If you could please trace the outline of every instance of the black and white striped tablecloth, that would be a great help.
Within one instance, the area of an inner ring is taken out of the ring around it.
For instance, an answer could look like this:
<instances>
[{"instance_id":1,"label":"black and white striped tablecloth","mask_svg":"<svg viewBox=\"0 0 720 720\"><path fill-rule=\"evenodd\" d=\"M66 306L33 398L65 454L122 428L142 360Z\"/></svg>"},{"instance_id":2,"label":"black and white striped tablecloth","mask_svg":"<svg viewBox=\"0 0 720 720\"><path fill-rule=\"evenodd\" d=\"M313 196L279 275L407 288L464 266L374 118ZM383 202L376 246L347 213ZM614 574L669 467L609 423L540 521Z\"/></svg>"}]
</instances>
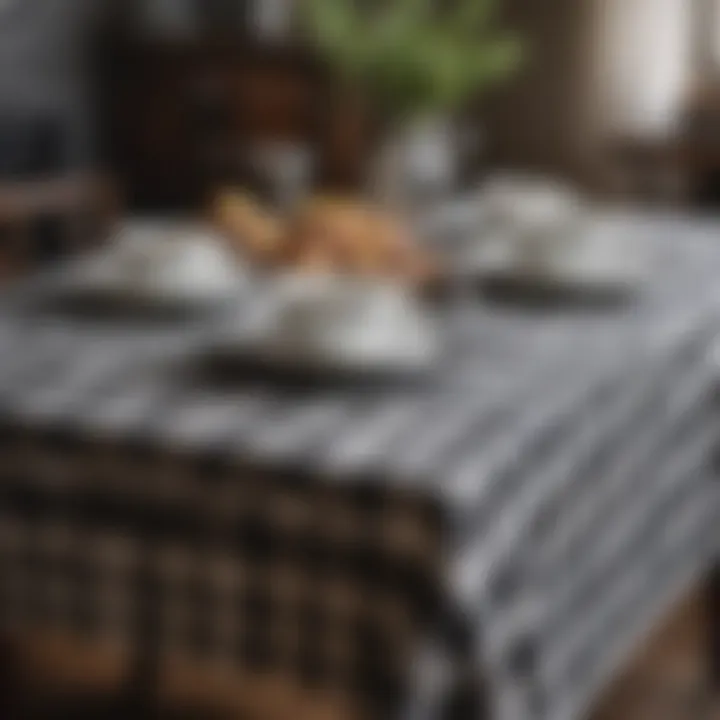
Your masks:
<instances>
[{"instance_id":1,"label":"black and white striped tablecloth","mask_svg":"<svg viewBox=\"0 0 720 720\"><path fill-rule=\"evenodd\" d=\"M285 671L311 683L372 700L371 712L398 713L403 706L412 720L441 715L456 673L481 672L493 717L576 719L657 615L705 568L718 549L718 489L710 466L718 428L714 392L718 371L714 352L720 328L720 228L677 218L625 218L621 225L646 240L654 257L652 275L632 303L610 309L557 308L528 310L465 297L441 309L446 349L441 369L419 386L300 386L211 375L203 359L203 348L254 315L263 293L243 296L232 310L186 320L83 319L47 309L39 281L17 292L0 307L0 407L3 485L0 532L2 618L9 624L48 623L125 642L132 637L139 567L150 549L161 571L155 582L160 652L184 652L214 662Z\"/></svg>"}]
</instances>

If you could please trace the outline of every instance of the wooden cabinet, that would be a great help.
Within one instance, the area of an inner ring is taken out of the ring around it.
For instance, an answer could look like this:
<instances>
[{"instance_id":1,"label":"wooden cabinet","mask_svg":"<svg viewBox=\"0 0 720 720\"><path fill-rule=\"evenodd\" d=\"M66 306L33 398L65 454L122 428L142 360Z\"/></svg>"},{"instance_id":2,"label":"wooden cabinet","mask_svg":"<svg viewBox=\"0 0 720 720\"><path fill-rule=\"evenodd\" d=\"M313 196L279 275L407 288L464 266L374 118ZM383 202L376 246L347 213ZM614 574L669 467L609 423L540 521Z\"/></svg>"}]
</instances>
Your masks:
<instances>
[{"instance_id":1,"label":"wooden cabinet","mask_svg":"<svg viewBox=\"0 0 720 720\"><path fill-rule=\"evenodd\" d=\"M102 64L102 128L107 158L122 183L129 203L136 209L158 210L187 209L197 206L216 184L229 181L242 182L247 176L246 158L248 145L258 140L272 138L291 139L310 147L318 161L320 183L349 185L357 182L362 175L369 134L360 114L345 104L333 100L332 88L321 65L303 48L254 46L250 43L203 40L154 43L127 42L113 46Z\"/></svg>"}]
</instances>

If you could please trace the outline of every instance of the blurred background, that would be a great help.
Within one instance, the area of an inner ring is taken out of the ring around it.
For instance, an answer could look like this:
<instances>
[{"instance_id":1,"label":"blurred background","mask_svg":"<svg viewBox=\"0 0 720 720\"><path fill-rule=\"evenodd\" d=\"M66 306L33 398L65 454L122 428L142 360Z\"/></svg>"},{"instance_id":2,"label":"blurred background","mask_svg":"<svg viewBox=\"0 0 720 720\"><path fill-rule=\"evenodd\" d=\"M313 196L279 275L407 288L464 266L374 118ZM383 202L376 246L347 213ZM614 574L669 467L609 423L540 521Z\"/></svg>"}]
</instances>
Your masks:
<instances>
[{"instance_id":1,"label":"blurred background","mask_svg":"<svg viewBox=\"0 0 720 720\"><path fill-rule=\"evenodd\" d=\"M87 110L94 120L108 157L140 201L161 204L164 198L152 197L153 174L163 171L177 183L175 202L193 195L199 174L192 163L211 163L211 140L239 145L267 132L312 142L327 164L327 174L338 181L355 173L366 154L349 126L354 121L323 102L323 75L293 22L292 2L279 0L260 2L158 2L143 2L137 11L127 2L119 19L106 25L106 35L88 69L103 92L93 97ZM657 159L675 143L688 142L687 155L676 169L695 189L713 169L700 166L699 157L712 149L718 55L717 8L714 0L643 0L578 3L556 0L542 7L519 1L503 3L509 22L527 39L529 60L520 76L482 103L477 116L486 137L485 163L557 172L599 189L615 185L607 175L622 174L623 154L643 151ZM219 129L228 135L218 139Z\"/></svg>"},{"instance_id":2,"label":"blurred background","mask_svg":"<svg viewBox=\"0 0 720 720\"><path fill-rule=\"evenodd\" d=\"M4 0L0 30L0 106L5 126L21 115L24 133L43 137L34 157L2 159L28 171L102 163L121 183L131 207L156 210L187 208L222 177L243 173L243 149L260 139L279 138L307 145L318 160L321 181L343 184L359 182L372 140L361 110L339 98L324 64L306 41L292 0L203 0L147 0L140 2L42 0L32 12L24 3ZM714 0L609 0L578 3L571 0L554 0L541 4L510 0L500 8L509 23L525 40L527 61L513 79L482 98L473 109L478 130L482 129L482 151L473 154L471 173L511 167L561 175L597 192L636 193L647 199L690 202L713 198L715 118L717 113L718 13Z\"/></svg>"},{"instance_id":3,"label":"blurred background","mask_svg":"<svg viewBox=\"0 0 720 720\"><path fill-rule=\"evenodd\" d=\"M693 201L712 194L714 120L717 110L718 9L714 0L618 0L583 2L556 0L542 4L511 0L501 7L509 23L526 41L527 61L519 75L477 103L476 120L483 133L483 151L473 158L477 172L505 166L562 175L598 192L633 193L666 201ZM102 140L103 156L121 177L132 201L151 208L194 201L219 172L241 169L219 167L218 157L234 157L237 148L269 134L309 143L321 159L323 180L343 184L360 178L370 142L359 109L333 105L334 95L294 19L291 1L200 2L156 0L133 10L127 2L119 20L106 27L106 35L90 68L101 90L89 110Z\"/></svg>"}]
</instances>

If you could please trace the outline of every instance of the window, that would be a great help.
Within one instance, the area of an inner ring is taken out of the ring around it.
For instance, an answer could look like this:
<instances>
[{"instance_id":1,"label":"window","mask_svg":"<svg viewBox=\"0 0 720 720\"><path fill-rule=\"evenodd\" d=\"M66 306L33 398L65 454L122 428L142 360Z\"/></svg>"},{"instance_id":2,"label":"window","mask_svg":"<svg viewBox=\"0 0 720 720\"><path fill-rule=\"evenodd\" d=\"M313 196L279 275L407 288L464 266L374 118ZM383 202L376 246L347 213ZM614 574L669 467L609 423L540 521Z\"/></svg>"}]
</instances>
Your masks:
<instances>
[{"instance_id":1,"label":"window","mask_svg":"<svg viewBox=\"0 0 720 720\"><path fill-rule=\"evenodd\" d=\"M648 134L662 134L670 131L682 113L684 100L693 71L693 58L695 51L693 44L693 0L596 0L597 16L598 79L602 101L598 106L604 109L606 124L615 131Z\"/></svg>"}]
</instances>

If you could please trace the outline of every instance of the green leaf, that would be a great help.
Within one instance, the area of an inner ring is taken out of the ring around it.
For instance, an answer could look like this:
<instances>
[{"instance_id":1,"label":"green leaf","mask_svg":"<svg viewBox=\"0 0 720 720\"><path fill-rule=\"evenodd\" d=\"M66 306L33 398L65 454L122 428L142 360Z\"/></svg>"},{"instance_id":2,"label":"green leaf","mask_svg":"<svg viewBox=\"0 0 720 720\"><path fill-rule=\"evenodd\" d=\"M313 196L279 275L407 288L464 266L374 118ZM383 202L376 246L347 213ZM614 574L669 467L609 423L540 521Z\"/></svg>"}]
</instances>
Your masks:
<instances>
[{"instance_id":1,"label":"green leaf","mask_svg":"<svg viewBox=\"0 0 720 720\"><path fill-rule=\"evenodd\" d=\"M519 39L511 35L506 35L485 43L481 50L477 50L476 69L480 81L487 86L498 83L512 75L521 65L524 55L523 46Z\"/></svg>"},{"instance_id":2,"label":"green leaf","mask_svg":"<svg viewBox=\"0 0 720 720\"><path fill-rule=\"evenodd\" d=\"M479 33L495 19L499 9L498 4L498 0L457 0L456 6L450 24L451 29L461 34L466 35L469 33Z\"/></svg>"},{"instance_id":3,"label":"green leaf","mask_svg":"<svg viewBox=\"0 0 720 720\"><path fill-rule=\"evenodd\" d=\"M424 26L431 17L431 11L434 4L432 0L391 0L385 3L383 11L378 14L378 28L379 32L387 31L391 34L404 34L409 31L416 30Z\"/></svg>"},{"instance_id":4,"label":"green leaf","mask_svg":"<svg viewBox=\"0 0 720 720\"><path fill-rule=\"evenodd\" d=\"M423 112L429 109L452 110L473 95L509 77L522 62L522 45L517 37L492 30L500 0L459 0L441 14L434 0L385 0L384 5L367 5L358 0L304 0L305 18L320 51L345 79L366 90L378 105L394 116Z\"/></svg>"},{"instance_id":5,"label":"green leaf","mask_svg":"<svg viewBox=\"0 0 720 720\"><path fill-rule=\"evenodd\" d=\"M351 0L305 0L303 5L308 26L315 40L324 48L334 48L344 41L358 20Z\"/></svg>"}]
</instances>

